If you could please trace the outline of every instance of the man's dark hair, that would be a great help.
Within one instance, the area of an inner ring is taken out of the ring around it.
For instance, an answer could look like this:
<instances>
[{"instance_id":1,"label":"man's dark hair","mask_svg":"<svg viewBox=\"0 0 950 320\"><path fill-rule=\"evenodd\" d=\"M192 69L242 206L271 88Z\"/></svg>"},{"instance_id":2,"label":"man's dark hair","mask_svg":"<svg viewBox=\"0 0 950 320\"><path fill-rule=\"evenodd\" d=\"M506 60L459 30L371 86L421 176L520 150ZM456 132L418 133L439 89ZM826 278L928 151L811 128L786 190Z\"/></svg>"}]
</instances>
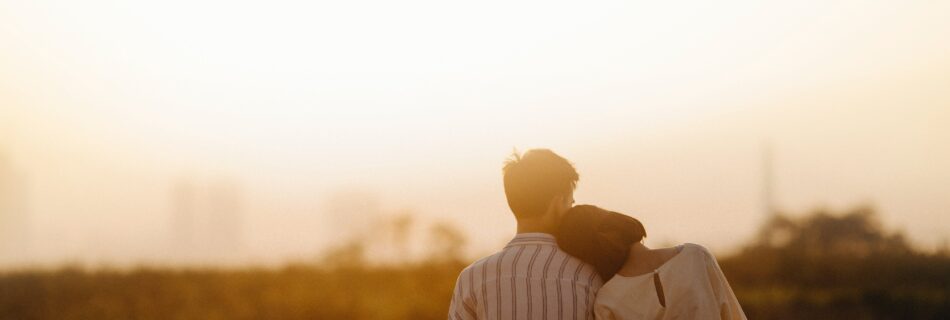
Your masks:
<instances>
[{"instance_id":1,"label":"man's dark hair","mask_svg":"<svg viewBox=\"0 0 950 320\"><path fill-rule=\"evenodd\" d=\"M631 245L641 241L646 235L645 229L641 222L629 216L590 205L578 205L567 211L562 219L559 230L556 236L559 246L566 252L594 266L605 282L611 279L621 268L627 259Z\"/></svg>"},{"instance_id":2,"label":"man's dark hair","mask_svg":"<svg viewBox=\"0 0 950 320\"><path fill-rule=\"evenodd\" d=\"M562 157L547 149L532 149L519 156L517 151L505 163L503 168L505 192L509 206L517 219L537 217L544 214L552 200L558 196L566 195L576 187L579 176L572 164Z\"/></svg>"}]
</instances>

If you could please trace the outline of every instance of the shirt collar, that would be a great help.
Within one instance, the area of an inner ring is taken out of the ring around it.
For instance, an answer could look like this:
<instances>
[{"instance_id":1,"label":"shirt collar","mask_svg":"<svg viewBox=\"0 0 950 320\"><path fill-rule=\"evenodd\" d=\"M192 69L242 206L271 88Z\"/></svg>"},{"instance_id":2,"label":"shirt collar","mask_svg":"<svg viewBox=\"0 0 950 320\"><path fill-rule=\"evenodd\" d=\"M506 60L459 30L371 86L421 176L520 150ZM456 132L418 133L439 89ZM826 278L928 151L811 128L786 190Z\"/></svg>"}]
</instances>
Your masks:
<instances>
[{"instance_id":1,"label":"shirt collar","mask_svg":"<svg viewBox=\"0 0 950 320\"><path fill-rule=\"evenodd\" d=\"M557 245L556 239L553 235L546 233L519 233L507 244L505 248L514 246L529 245Z\"/></svg>"}]
</instances>

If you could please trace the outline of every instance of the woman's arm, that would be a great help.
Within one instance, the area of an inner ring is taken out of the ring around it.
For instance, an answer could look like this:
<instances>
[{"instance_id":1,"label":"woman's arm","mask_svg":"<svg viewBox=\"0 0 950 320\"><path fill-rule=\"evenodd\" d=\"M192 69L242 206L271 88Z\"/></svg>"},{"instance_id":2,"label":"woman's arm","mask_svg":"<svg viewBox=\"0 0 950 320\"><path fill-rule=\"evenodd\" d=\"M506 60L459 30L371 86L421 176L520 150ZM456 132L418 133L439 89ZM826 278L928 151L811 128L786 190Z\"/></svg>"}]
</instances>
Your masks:
<instances>
[{"instance_id":1,"label":"woman's arm","mask_svg":"<svg viewBox=\"0 0 950 320\"><path fill-rule=\"evenodd\" d=\"M738 319L747 320L735 295L723 273L716 259L708 249L701 247L705 257L705 262L709 280L714 293L715 297L720 309L720 319Z\"/></svg>"}]
</instances>

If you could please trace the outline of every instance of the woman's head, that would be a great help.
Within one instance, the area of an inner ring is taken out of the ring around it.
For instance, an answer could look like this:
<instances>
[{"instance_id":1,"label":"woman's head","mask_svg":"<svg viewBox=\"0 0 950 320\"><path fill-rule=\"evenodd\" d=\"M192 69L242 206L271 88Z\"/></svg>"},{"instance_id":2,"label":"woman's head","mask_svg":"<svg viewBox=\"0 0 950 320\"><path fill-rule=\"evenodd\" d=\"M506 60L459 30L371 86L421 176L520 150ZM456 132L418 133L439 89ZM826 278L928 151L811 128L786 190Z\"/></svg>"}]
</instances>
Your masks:
<instances>
[{"instance_id":1,"label":"woman's head","mask_svg":"<svg viewBox=\"0 0 950 320\"><path fill-rule=\"evenodd\" d=\"M623 265L626 260L631 245L640 241L647 235L643 226L637 219L618 213L606 210L590 205L578 205L567 211L562 219L557 237L558 244L566 252L594 266L604 281L609 280Z\"/></svg>"}]
</instances>

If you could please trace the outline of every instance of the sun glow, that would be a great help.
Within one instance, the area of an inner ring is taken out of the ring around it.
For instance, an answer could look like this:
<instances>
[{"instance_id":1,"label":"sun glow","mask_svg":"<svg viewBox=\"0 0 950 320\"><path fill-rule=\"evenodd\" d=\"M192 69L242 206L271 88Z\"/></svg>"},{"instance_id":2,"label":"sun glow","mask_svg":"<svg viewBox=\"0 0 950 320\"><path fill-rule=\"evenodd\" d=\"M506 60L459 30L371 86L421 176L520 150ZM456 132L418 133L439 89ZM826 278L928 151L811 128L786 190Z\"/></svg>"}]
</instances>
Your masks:
<instances>
[{"instance_id":1,"label":"sun glow","mask_svg":"<svg viewBox=\"0 0 950 320\"><path fill-rule=\"evenodd\" d=\"M741 239L723 239L702 220L713 215L736 222L737 235L749 235L758 221L758 153L763 139L777 143L784 185L778 187L787 206L798 209L821 204L843 206L873 198L885 211L885 219L905 225L926 245L937 244L950 223L933 223L950 205L940 193L947 190L950 139L947 82L950 23L934 5L801 2L791 4L573 3L569 2L313 1L261 3L234 1L9 1L0 3L0 149L30 180L33 239L41 261L58 261L72 254L110 261L161 257L169 222L169 190L180 179L240 181L246 199L244 231L251 255L271 260L312 251L314 244L333 243L313 230L331 229L320 212L339 190L365 190L380 197L382 215L409 210L435 220L450 220L471 231L473 252L493 247L512 232L513 222L505 206L499 178L500 163L513 148L550 147L576 162L581 170L579 203L597 202L641 216L659 234L687 234L715 248L729 248ZM100 243L133 238L106 251ZM855 153L869 159L852 166ZM669 236L649 241L689 240ZM888 155L883 149L900 150L900 156Z\"/></svg>"}]
</instances>

